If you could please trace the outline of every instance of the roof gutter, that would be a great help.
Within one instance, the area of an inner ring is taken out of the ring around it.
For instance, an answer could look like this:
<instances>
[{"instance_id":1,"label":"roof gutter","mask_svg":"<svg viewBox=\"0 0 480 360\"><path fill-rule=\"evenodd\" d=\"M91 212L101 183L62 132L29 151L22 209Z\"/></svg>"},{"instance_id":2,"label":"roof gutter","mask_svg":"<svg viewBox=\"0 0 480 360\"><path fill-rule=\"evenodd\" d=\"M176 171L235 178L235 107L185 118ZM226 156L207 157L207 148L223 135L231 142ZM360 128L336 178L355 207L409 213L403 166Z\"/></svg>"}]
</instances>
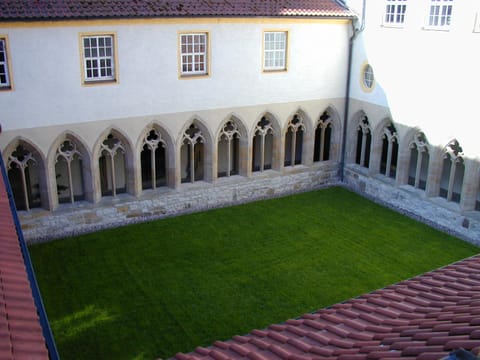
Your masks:
<instances>
[{"instance_id":1,"label":"roof gutter","mask_svg":"<svg viewBox=\"0 0 480 360\"><path fill-rule=\"evenodd\" d=\"M347 128L349 116L349 108L350 100L351 84L352 62L354 43L356 38L365 28L366 4L366 0L363 0L360 27L356 27L354 20L352 23L353 32L349 40L348 60L347 69L347 78L345 99L344 114L344 118L342 140L342 147L340 165L340 181L344 183L345 167L346 149L347 135L348 133Z\"/></svg>"},{"instance_id":2,"label":"roof gutter","mask_svg":"<svg viewBox=\"0 0 480 360\"><path fill-rule=\"evenodd\" d=\"M3 176L4 181L8 197L14 223L18 237L20 247L22 252L23 258L35 305L36 306L42 331L49 355L50 360L60 360L59 356L53 336L40 292L27 246L25 242L16 209L12 190L10 186L6 169L1 152L0 153L0 166L1 172L0 176Z\"/></svg>"}]
</instances>

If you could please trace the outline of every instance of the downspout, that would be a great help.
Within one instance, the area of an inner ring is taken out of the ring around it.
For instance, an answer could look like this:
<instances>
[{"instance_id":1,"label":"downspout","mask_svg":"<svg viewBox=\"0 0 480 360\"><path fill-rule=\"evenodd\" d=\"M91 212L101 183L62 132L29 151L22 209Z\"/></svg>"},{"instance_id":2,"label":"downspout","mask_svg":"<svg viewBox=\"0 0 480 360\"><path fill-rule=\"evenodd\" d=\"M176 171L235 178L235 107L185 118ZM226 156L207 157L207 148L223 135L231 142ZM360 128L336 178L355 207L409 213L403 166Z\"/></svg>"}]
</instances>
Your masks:
<instances>
[{"instance_id":1,"label":"downspout","mask_svg":"<svg viewBox=\"0 0 480 360\"><path fill-rule=\"evenodd\" d=\"M360 33L364 30L365 26L366 6L366 0L363 0L361 20L360 27L356 29L354 21L352 21L353 34L349 39L348 61L347 68L347 78L345 100L344 122L343 127L342 142L342 146L340 166L340 180L343 184L344 181L345 167L346 150L347 134L348 134L347 129L349 114L350 92L351 84L352 62L354 41L358 35Z\"/></svg>"},{"instance_id":2,"label":"downspout","mask_svg":"<svg viewBox=\"0 0 480 360\"><path fill-rule=\"evenodd\" d=\"M1 152L0 153L0 176L3 176L4 181L12 215L18 238L23 258L35 305L38 313L39 319L49 356L49 360L58 360L59 356L47 316L33 268L27 246L24 239L16 209L12 191Z\"/></svg>"}]
</instances>

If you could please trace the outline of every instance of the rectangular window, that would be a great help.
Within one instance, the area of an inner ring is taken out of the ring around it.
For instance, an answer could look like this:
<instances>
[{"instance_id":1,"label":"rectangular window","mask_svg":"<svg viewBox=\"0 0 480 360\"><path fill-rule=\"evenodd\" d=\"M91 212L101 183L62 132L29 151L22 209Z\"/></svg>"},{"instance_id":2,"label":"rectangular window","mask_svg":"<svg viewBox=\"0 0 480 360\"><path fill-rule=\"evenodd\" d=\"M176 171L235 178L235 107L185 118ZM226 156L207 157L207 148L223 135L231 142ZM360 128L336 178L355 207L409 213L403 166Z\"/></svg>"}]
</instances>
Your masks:
<instances>
[{"instance_id":1,"label":"rectangular window","mask_svg":"<svg viewBox=\"0 0 480 360\"><path fill-rule=\"evenodd\" d=\"M396 25L400 25L404 24L407 4L407 0L386 0L386 8L385 15L384 24Z\"/></svg>"},{"instance_id":2,"label":"rectangular window","mask_svg":"<svg viewBox=\"0 0 480 360\"><path fill-rule=\"evenodd\" d=\"M82 37L84 77L86 83L91 82L114 81L116 80L115 67L115 60L114 37L113 35L91 35Z\"/></svg>"},{"instance_id":3,"label":"rectangular window","mask_svg":"<svg viewBox=\"0 0 480 360\"><path fill-rule=\"evenodd\" d=\"M7 45L6 40L5 38L0 38L0 89L10 89L11 87L10 77L9 73L9 69L7 49Z\"/></svg>"},{"instance_id":4,"label":"rectangular window","mask_svg":"<svg viewBox=\"0 0 480 360\"><path fill-rule=\"evenodd\" d=\"M264 70L268 71L275 70L286 70L287 60L286 56L287 54L287 31L269 31L264 33Z\"/></svg>"},{"instance_id":5,"label":"rectangular window","mask_svg":"<svg viewBox=\"0 0 480 360\"><path fill-rule=\"evenodd\" d=\"M187 34L180 34L180 71L182 76L197 75L208 75L208 38L207 33L189 33Z\"/></svg>"},{"instance_id":6,"label":"rectangular window","mask_svg":"<svg viewBox=\"0 0 480 360\"><path fill-rule=\"evenodd\" d=\"M430 0L429 14L428 19L428 27L433 28L448 28L450 25L452 13L453 4L453 0Z\"/></svg>"}]
</instances>

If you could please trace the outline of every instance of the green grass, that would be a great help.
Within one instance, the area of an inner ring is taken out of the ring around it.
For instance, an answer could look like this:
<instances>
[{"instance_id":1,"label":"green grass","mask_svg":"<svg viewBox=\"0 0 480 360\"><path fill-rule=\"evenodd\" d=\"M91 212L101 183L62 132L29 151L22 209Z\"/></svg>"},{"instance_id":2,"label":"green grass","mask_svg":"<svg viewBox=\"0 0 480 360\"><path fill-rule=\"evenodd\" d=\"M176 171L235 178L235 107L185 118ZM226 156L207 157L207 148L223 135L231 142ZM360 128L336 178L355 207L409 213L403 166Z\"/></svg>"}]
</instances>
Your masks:
<instances>
[{"instance_id":1,"label":"green grass","mask_svg":"<svg viewBox=\"0 0 480 360\"><path fill-rule=\"evenodd\" d=\"M310 312L476 254L478 248L379 206L341 188L324 190L113 229L29 247L61 359L148 359L172 357L176 352L189 352L199 345L209 345L216 340L224 339Z\"/></svg>"}]
</instances>

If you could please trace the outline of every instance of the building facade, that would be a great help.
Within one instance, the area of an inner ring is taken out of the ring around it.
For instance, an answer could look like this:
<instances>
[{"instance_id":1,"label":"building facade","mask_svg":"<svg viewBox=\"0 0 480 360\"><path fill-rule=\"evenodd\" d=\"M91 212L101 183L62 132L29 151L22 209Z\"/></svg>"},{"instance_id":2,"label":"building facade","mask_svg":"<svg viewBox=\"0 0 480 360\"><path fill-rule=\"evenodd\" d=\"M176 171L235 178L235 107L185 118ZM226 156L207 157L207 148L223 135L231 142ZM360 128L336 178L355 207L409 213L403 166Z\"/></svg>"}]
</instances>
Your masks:
<instances>
[{"instance_id":1,"label":"building facade","mask_svg":"<svg viewBox=\"0 0 480 360\"><path fill-rule=\"evenodd\" d=\"M476 80L472 55L457 76L443 77L439 71L463 54L468 54L477 40L474 2L392 0L367 3L363 1L234 2L217 1L199 4L193 1L134 4L128 1L85 4L74 0L48 9L43 2L0 1L0 98L1 118L0 150L9 169L9 176L26 238L34 241L135 221L188 212L338 184L345 185L376 200L476 242L480 237L477 215L480 208L478 153L469 120L474 112L473 94L466 90L466 82ZM462 46L459 39L469 39Z\"/></svg>"}]
</instances>

